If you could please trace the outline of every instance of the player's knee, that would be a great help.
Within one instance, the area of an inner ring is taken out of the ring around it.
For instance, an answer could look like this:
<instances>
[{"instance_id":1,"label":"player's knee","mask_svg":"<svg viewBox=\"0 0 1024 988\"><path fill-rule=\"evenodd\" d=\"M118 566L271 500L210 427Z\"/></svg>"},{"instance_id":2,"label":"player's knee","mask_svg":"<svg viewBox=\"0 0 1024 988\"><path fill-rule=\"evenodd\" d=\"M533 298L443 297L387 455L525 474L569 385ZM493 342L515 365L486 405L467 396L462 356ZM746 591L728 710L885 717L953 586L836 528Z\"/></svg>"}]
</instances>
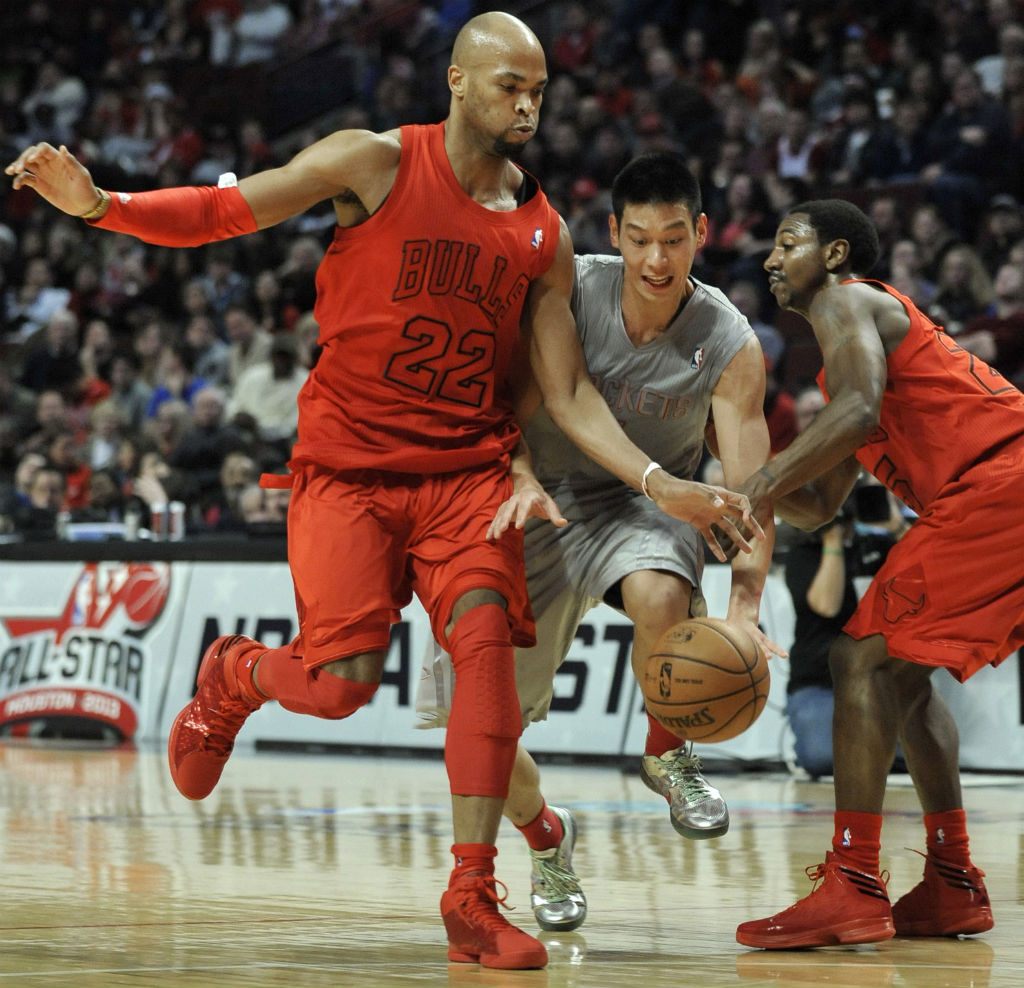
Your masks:
<instances>
[{"instance_id":1,"label":"player's knee","mask_svg":"<svg viewBox=\"0 0 1024 988\"><path fill-rule=\"evenodd\" d=\"M315 670L310 683L308 696L314 708L313 715L326 719L342 719L350 715L370 701L380 685L376 682L366 683L349 680L321 670Z\"/></svg>"}]
</instances>

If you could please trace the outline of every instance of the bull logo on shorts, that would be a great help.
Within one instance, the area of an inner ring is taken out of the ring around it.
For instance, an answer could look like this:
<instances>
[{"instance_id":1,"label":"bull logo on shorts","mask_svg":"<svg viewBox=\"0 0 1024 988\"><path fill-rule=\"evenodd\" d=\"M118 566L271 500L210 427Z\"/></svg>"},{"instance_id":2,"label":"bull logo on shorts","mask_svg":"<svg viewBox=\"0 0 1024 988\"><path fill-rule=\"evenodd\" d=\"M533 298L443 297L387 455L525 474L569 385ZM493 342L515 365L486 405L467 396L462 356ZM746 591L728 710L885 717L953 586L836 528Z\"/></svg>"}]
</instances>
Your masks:
<instances>
[{"instance_id":1,"label":"bull logo on shorts","mask_svg":"<svg viewBox=\"0 0 1024 988\"><path fill-rule=\"evenodd\" d=\"M926 593L923 579L904 576L893 577L882 587L882 596L885 603L884 615L886 622L895 623L908 615L914 616L921 612L926 603Z\"/></svg>"}]
</instances>

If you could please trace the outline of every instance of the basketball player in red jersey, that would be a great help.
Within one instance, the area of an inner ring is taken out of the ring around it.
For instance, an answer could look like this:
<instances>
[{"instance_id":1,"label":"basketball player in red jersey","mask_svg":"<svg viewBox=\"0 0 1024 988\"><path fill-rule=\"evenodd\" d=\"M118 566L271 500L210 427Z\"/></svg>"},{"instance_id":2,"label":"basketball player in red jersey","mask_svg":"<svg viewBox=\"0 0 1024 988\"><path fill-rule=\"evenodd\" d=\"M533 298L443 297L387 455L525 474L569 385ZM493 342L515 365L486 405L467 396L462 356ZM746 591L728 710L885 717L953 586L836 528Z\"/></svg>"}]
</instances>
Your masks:
<instances>
[{"instance_id":1,"label":"basketball player in red jersey","mask_svg":"<svg viewBox=\"0 0 1024 988\"><path fill-rule=\"evenodd\" d=\"M788 948L877 941L896 936L923 937L981 933L994 925L982 872L971 861L960 786L957 727L947 706L931 684L931 673L943 667L962 682L986 664L996 665L1024 642L1024 581L1020 553L1024 530L1020 493L1024 477L1024 396L999 374L965 350L890 286L863 278L878 258L878 238L869 218L842 199L798 204L780 222L766 268L777 304L808 319L824 356L820 383L829 402L802 434L742 485L755 509L772 500L779 516L809 529L835 516L862 465L920 516L889 554L829 654L835 692L833 735L836 809L832 847L814 873L815 889L792 907L769 918L739 925L737 941L752 947ZM922 881L891 905L879 865L883 796L898 740L923 808L927 850Z\"/></svg>"},{"instance_id":2,"label":"basketball player in red jersey","mask_svg":"<svg viewBox=\"0 0 1024 988\"><path fill-rule=\"evenodd\" d=\"M392 626L415 591L429 616L434 634L453 656L458 678L444 754L453 797L455 867L441 901L451 959L501 968L538 968L547 962L544 946L500 917L494 845L521 726L511 647L534 642L519 532L488 541L488 525L510 494L524 510L565 523L529 470L509 467L521 441L512 410L513 354L523 320L532 368L553 418L593 459L653 498L666 512L694 524L723 560L712 526L742 539L733 522L752 520L746 497L670 476L628 440L587 375L569 306L574 257L568 231L532 178L509 161L534 135L547 76L543 50L529 27L508 14L494 11L474 18L458 33L449 70L450 115L443 125L402 127L386 133L338 131L297 154L288 164L240 180L225 174L217 187L171 189L127 195L99 190L84 167L64 148L34 145L7 168L16 189L28 185L57 207L99 226L160 244L188 247L266 228L330 198L339 226L318 272L316 314L324 350L299 399L298 438L289 467L288 549L300 620L299 637L275 650L240 635L215 640L201 659L196 697L179 715L168 738L171 775L182 794L196 800L212 792L246 716L271 697L290 710L336 720L368 703L379 685Z\"/></svg>"}]
</instances>

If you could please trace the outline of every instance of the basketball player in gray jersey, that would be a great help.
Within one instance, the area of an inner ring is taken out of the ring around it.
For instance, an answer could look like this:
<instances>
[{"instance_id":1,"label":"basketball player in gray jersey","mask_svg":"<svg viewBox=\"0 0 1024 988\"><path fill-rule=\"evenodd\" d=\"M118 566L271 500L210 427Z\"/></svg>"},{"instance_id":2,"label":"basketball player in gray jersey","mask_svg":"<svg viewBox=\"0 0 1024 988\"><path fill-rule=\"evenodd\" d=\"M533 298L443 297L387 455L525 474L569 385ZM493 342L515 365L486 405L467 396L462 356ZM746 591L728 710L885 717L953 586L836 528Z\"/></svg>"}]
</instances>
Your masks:
<instances>
[{"instance_id":1,"label":"basketball player in gray jersey","mask_svg":"<svg viewBox=\"0 0 1024 988\"><path fill-rule=\"evenodd\" d=\"M659 152L635 158L616 178L612 191L611 242L621 256L577 256L572 305L590 374L629 437L653 459L642 493L634 491L581 453L548 416L531 384L519 406L536 481L553 497L568 524L555 526L545 518L529 517L535 506L527 493L506 501L491 528L494 538L510 525L524 527L529 593L537 621L537 646L516 651L516 679L524 725L547 718L555 675L586 612L602 601L625 613L635 625L631 667L640 678L651 649L665 631L687 617L707 614L700 586L704 556L702 535L694 528L668 516L656 506L659 468L681 478L694 478L707 438L723 464L726 486L740 482L766 462L770 439L763 413L765 366L761 348L748 322L719 290L690 277L694 256L705 241L707 226L697 181L679 155ZM520 743L504 811L529 842L533 863L531 904L542 929L573 930L586 918L586 901L571 863L577 828L570 811L547 805L541 792L537 765ZM648 735L640 770L644 783L668 800L671 823L683 837L721 837L729 827L728 808L719 791L706 781L691 747L648 716ZM752 541L753 552L734 555L728 618L747 630L766 653L785 654L757 628L759 603L773 548L773 518L758 518L768 538ZM416 700L422 727L443 726L450 703L453 673L446 653L430 650Z\"/></svg>"}]
</instances>

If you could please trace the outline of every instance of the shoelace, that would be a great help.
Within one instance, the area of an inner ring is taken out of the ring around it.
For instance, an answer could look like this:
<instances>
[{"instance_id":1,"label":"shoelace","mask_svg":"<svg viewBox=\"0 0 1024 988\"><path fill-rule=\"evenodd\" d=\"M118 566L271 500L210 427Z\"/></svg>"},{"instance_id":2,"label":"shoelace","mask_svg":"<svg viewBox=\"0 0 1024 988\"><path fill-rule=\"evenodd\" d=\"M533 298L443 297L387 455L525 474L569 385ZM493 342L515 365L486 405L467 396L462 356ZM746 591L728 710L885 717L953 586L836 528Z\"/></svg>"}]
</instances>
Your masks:
<instances>
[{"instance_id":1,"label":"shoelace","mask_svg":"<svg viewBox=\"0 0 1024 988\"><path fill-rule=\"evenodd\" d=\"M490 875L472 875L465 877L457 882L456 889L460 893L459 906L464 915L474 924L490 932L500 932L511 924L496 910L495 905L510 910L515 907L507 906L508 888L504 883ZM503 890L503 894L499 895L498 886Z\"/></svg>"},{"instance_id":2,"label":"shoelace","mask_svg":"<svg viewBox=\"0 0 1024 988\"><path fill-rule=\"evenodd\" d=\"M980 891L977 886L969 876L968 870L957 865L952 865L944 862L946 869L962 873L961 886ZM932 865L941 870L938 859L923 852L915 848L905 846L904 849L917 854L927 861L932 860ZM974 869L979 877L984 878L986 873L981 869L974 866ZM947 885L949 881L947 877Z\"/></svg>"},{"instance_id":3,"label":"shoelace","mask_svg":"<svg viewBox=\"0 0 1024 988\"><path fill-rule=\"evenodd\" d=\"M825 861L805 868L805 873L808 879L814 883L814 887L812 891L817 888L817 883L825 877L828 865L832 856L831 852L827 852ZM883 888L887 888L890 877L890 873L886 870L882 870L877 878ZM875 876L868 876L867 877L872 878Z\"/></svg>"},{"instance_id":4,"label":"shoelace","mask_svg":"<svg viewBox=\"0 0 1024 988\"><path fill-rule=\"evenodd\" d=\"M580 888L578 876L565 867L559 848L553 848L551 856L543 857L547 851L530 851L537 875L537 884L543 888L549 899L555 901L568 899L571 894L579 894Z\"/></svg>"},{"instance_id":5,"label":"shoelace","mask_svg":"<svg viewBox=\"0 0 1024 988\"><path fill-rule=\"evenodd\" d=\"M672 760L666 766L665 772L671 787L682 789L685 799L689 802L710 798L709 787L700 772L702 765L700 757L692 753L692 743L687 743Z\"/></svg>"},{"instance_id":6,"label":"shoelace","mask_svg":"<svg viewBox=\"0 0 1024 988\"><path fill-rule=\"evenodd\" d=\"M216 709L207 709L204 724L207 730L199 744L200 749L224 756L229 755L233 748L234 739L244 721L252 711L252 706L243 700L222 695Z\"/></svg>"}]
</instances>

